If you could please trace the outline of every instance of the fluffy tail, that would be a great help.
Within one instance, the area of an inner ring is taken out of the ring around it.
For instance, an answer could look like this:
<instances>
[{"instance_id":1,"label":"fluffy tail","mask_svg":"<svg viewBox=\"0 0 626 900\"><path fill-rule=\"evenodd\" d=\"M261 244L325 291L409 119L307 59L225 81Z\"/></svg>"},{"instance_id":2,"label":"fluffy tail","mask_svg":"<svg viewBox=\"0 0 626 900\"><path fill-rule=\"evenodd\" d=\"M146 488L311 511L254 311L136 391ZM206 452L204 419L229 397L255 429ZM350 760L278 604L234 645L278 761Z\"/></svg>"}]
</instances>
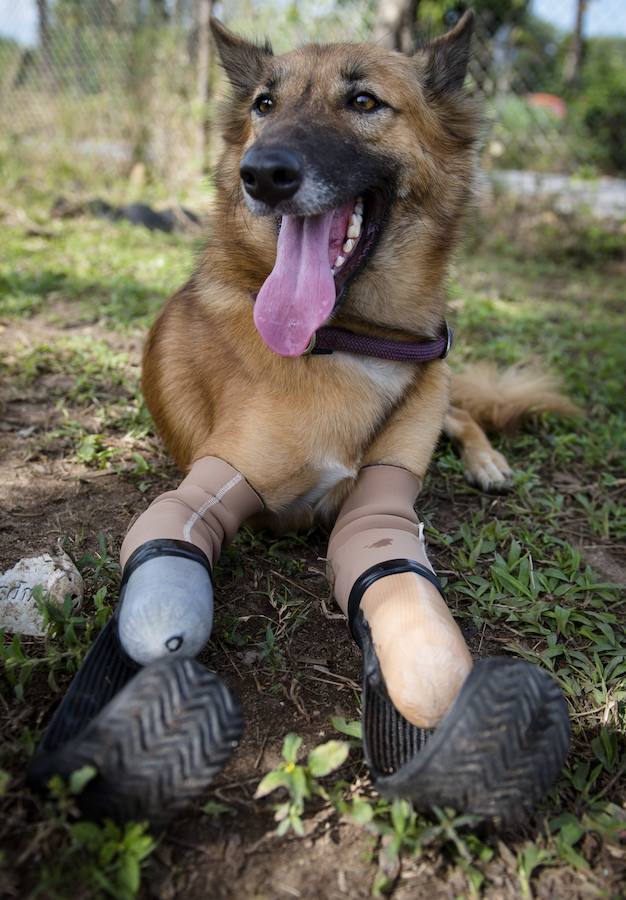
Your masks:
<instances>
[{"instance_id":1,"label":"fluffy tail","mask_svg":"<svg viewBox=\"0 0 626 900\"><path fill-rule=\"evenodd\" d=\"M513 367L500 371L495 365L487 363L476 363L457 373L453 373L451 388L451 404L465 410L485 429L499 431L513 430L523 419L532 414L550 412L565 416L574 416L581 412L579 408L562 393L558 378L528 366Z\"/></svg>"}]
</instances>

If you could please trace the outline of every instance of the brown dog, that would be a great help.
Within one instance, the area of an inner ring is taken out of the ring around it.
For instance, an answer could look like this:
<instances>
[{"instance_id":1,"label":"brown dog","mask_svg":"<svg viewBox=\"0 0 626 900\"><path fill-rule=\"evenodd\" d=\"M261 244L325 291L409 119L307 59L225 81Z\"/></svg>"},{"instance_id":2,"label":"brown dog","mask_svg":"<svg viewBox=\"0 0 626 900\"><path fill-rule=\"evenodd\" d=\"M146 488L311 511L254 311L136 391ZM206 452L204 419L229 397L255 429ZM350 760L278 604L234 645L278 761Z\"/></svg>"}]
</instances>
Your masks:
<instances>
[{"instance_id":1,"label":"brown dog","mask_svg":"<svg viewBox=\"0 0 626 900\"><path fill-rule=\"evenodd\" d=\"M147 403L166 445L184 471L204 456L225 459L258 492L274 527L293 527L319 515L332 523L364 466L399 466L421 484L442 429L460 443L467 477L485 488L501 488L511 473L505 460L490 444L475 418L504 422L530 407L549 408L565 403L543 382L515 380L504 393L484 371L452 378L452 399L463 404L450 406L450 374L443 358L416 364L339 352L320 356L306 353L317 330L329 320L353 332L398 341L434 340L444 328L444 280L472 183L478 122L476 105L463 90L474 17L467 12L452 31L408 57L368 44L311 45L276 58L269 49L244 42L215 21L212 29L234 95L224 111L224 151L217 169L217 201L206 251L194 276L167 304L150 333L144 356L143 383ZM369 590L362 606L371 622L385 606L376 637L384 672L394 702L415 724L434 724L443 714L468 673L472 660L436 588L410 574L385 577ZM418 711L402 700L411 693L404 666L395 673L393 654L401 642L409 647L424 704Z\"/></svg>"},{"instance_id":2,"label":"brown dog","mask_svg":"<svg viewBox=\"0 0 626 900\"><path fill-rule=\"evenodd\" d=\"M216 206L207 251L191 280L168 302L147 340L143 376L146 398L161 435L186 476L179 487L160 496L134 521L123 542L120 602L61 703L33 761L30 778L39 786L92 760L100 773L80 799L91 814L163 821L210 784L237 744L243 727L238 702L218 676L194 660L210 636L213 613L213 569L220 552L244 521L261 512L276 527L303 523L318 515L334 522L327 557L334 594L363 653L363 751L376 787L386 794L501 819L513 819L543 797L557 776L567 752L569 729L565 700L550 677L535 666L510 658L481 659L475 666L428 559L414 504L442 428L460 443L468 477L487 487L498 487L508 478L507 462L490 446L476 419L503 426L530 407L568 409L545 382L475 370L453 380L450 408L444 313L444 277L472 180L477 112L463 90L473 17L467 14L449 34L420 49L413 59L370 45L310 46L280 57L237 38L215 22L214 35L235 96L224 117L225 150L218 168Z\"/></svg>"},{"instance_id":3,"label":"brown dog","mask_svg":"<svg viewBox=\"0 0 626 900\"><path fill-rule=\"evenodd\" d=\"M79 799L88 816L164 822L202 792L224 766L241 737L243 722L238 701L221 679L195 659L209 639L213 620L213 570L220 553L242 523L261 513L275 527L300 524L320 515L333 523L326 557L334 595L363 654L363 753L377 791L410 799L421 808L448 807L500 821L516 819L541 799L559 774L569 744L566 701L549 675L530 663L505 657L473 661L430 563L414 504L442 428L460 443L468 477L488 487L499 487L508 477L507 463L489 444L476 418L502 427L529 408L569 407L545 382L475 370L453 379L450 405L443 281L470 189L478 114L463 90L472 23L470 13L452 31L409 57L369 45L312 46L275 58L268 47L249 45L214 22L215 38L235 96L224 112L225 148L217 174L217 200L208 247L193 277L168 303L150 333L145 352L143 378L146 399L164 441L187 476L177 488L160 495L132 524L122 544L120 601L58 708L33 758L28 777L38 789L90 762L99 773Z\"/></svg>"},{"instance_id":4,"label":"brown dog","mask_svg":"<svg viewBox=\"0 0 626 900\"><path fill-rule=\"evenodd\" d=\"M338 302L327 317L358 332L400 338L437 336L444 319L444 280L472 183L478 116L475 104L460 90L467 64L473 17L467 13L452 31L409 58L368 44L309 46L280 57L236 37L215 21L212 29L235 95L224 111L225 150L216 172L217 198L208 245L195 275L169 302L152 329L145 349L143 383L147 403L166 445L183 470L199 457L218 454L246 474L271 511L282 515L322 513L332 517L360 467L372 461L401 465L423 478L442 428L460 443L467 476L485 489L501 487L511 472L505 460L490 445L475 419L501 426L530 408L558 408L560 400L541 379L516 380L504 394L489 371L452 378L452 399L471 411L449 405L449 373L444 361L417 366L343 355L283 358L266 347L253 322L253 300L275 264L278 211L243 193L240 176L240 162L250 147L285 145L302 154L315 188L299 204L288 199L296 214L307 215L365 194L365 217L380 231L372 248L336 277ZM371 112L354 108L359 96L383 103Z\"/></svg>"}]
</instances>

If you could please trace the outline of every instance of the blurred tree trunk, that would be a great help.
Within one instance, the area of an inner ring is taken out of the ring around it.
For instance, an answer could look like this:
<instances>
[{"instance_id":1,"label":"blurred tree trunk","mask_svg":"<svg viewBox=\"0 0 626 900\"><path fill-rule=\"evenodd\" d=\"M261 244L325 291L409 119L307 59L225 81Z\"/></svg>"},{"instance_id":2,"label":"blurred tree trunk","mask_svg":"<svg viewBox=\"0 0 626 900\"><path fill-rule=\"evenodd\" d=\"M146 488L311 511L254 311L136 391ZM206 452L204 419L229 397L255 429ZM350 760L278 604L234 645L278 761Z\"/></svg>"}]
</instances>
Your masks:
<instances>
[{"instance_id":1,"label":"blurred tree trunk","mask_svg":"<svg viewBox=\"0 0 626 900\"><path fill-rule=\"evenodd\" d=\"M576 19L574 31L571 44L566 62L565 71L565 80L568 87L573 88L577 87L579 79L583 53L583 36L584 20L587 4L587 0L577 0Z\"/></svg>"},{"instance_id":2,"label":"blurred tree trunk","mask_svg":"<svg viewBox=\"0 0 626 900\"><path fill-rule=\"evenodd\" d=\"M420 0L378 0L374 28L374 40L384 46L403 52L413 52L417 46L418 36L417 18Z\"/></svg>"},{"instance_id":3,"label":"blurred tree trunk","mask_svg":"<svg viewBox=\"0 0 626 900\"><path fill-rule=\"evenodd\" d=\"M155 59L153 41L154 33L144 15L145 10L141 0L133 0L128 9L132 14L132 24L130 28L130 35L126 90L132 122L132 163L133 167L138 163L149 165L150 147L152 131L151 107L153 66Z\"/></svg>"},{"instance_id":4,"label":"blurred tree trunk","mask_svg":"<svg viewBox=\"0 0 626 900\"><path fill-rule=\"evenodd\" d=\"M198 107L199 122L198 129L198 155L202 171L206 171L209 163L208 156L210 132L210 123L208 117L208 103L211 95L212 85L212 58L209 21L213 10L214 0L196 0L195 9L196 26L198 38L197 65L197 85L196 92Z\"/></svg>"},{"instance_id":5,"label":"blurred tree trunk","mask_svg":"<svg viewBox=\"0 0 626 900\"><path fill-rule=\"evenodd\" d=\"M39 43L41 47L43 64L46 74L51 73L52 69L51 35L49 9L48 0L37 0L38 22Z\"/></svg>"},{"instance_id":6,"label":"blurred tree trunk","mask_svg":"<svg viewBox=\"0 0 626 900\"><path fill-rule=\"evenodd\" d=\"M175 24L180 25L183 19L183 9L184 7L183 0L174 0L173 13L172 17Z\"/></svg>"},{"instance_id":7,"label":"blurred tree trunk","mask_svg":"<svg viewBox=\"0 0 626 900\"><path fill-rule=\"evenodd\" d=\"M156 20L165 21L168 19L168 11L165 0L151 0L150 7L152 15Z\"/></svg>"}]
</instances>

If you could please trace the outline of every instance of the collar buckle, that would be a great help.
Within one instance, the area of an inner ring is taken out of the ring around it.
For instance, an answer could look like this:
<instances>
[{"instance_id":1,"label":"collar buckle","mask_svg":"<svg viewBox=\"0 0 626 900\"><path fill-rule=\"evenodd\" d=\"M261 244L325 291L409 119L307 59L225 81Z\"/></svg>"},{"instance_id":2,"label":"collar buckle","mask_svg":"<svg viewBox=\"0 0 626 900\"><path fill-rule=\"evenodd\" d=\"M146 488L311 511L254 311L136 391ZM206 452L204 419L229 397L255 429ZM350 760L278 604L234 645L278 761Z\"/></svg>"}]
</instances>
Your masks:
<instances>
[{"instance_id":1,"label":"collar buckle","mask_svg":"<svg viewBox=\"0 0 626 900\"><path fill-rule=\"evenodd\" d=\"M453 345L454 334L453 330L446 320L445 326L446 328L446 344L444 349L440 357L441 359L445 359L448 355Z\"/></svg>"}]
</instances>

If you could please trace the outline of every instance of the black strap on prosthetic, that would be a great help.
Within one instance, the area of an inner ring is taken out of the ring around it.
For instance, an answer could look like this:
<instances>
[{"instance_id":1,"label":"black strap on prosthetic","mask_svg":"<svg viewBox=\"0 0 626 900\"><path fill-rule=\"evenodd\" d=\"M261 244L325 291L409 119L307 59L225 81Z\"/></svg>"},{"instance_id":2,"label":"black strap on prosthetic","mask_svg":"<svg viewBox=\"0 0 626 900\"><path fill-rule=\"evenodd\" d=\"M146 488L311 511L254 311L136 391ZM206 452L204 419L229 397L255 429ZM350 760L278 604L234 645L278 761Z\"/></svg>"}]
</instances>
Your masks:
<instances>
[{"instance_id":1,"label":"black strap on prosthetic","mask_svg":"<svg viewBox=\"0 0 626 900\"><path fill-rule=\"evenodd\" d=\"M378 563L366 570L356 581L349 594L347 611L349 628L357 644L362 648L362 628L358 626L356 620L362 598L366 590L379 579L393 574L414 573L425 578L445 597L442 587L437 577L430 569L415 561L407 559L395 559Z\"/></svg>"},{"instance_id":2,"label":"black strap on prosthetic","mask_svg":"<svg viewBox=\"0 0 626 900\"><path fill-rule=\"evenodd\" d=\"M131 555L125 565L121 585L121 591L125 586L132 573L141 565L151 559L166 556L181 557L197 562L205 568L213 585L212 572L208 557L199 547L192 543L180 540L167 538L149 540L138 547Z\"/></svg>"}]
</instances>

